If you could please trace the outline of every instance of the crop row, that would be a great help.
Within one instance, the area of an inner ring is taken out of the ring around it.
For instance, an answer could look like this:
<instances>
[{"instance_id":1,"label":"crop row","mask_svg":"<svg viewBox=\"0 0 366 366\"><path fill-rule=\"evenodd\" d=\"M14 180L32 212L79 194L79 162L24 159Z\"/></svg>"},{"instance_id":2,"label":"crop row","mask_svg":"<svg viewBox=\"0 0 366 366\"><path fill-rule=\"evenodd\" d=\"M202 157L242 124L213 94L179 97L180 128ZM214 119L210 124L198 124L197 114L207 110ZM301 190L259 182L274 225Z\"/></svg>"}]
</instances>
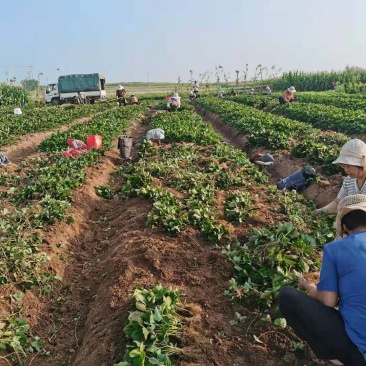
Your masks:
<instances>
[{"instance_id":1,"label":"crop row","mask_svg":"<svg viewBox=\"0 0 366 366\"><path fill-rule=\"evenodd\" d=\"M75 119L92 115L98 112L106 111L112 107L112 104L102 103L104 104L88 105L75 105L60 107L51 107L31 108L29 107L24 110L22 115L14 115L13 111L4 108L0 109L0 146L4 146L9 144L22 135L35 132L45 131L64 125L69 124Z\"/></svg>"},{"instance_id":2,"label":"crop row","mask_svg":"<svg viewBox=\"0 0 366 366\"><path fill-rule=\"evenodd\" d=\"M298 100L302 103L311 103L327 105L334 106L340 108L355 110L366 110L366 96L363 94L356 94L334 93L301 92L297 94Z\"/></svg>"},{"instance_id":3,"label":"crop row","mask_svg":"<svg viewBox=\"0 0 366 366\"><path fill-rule=\"evenodd\" d=\"M251 146L262 146L273 150L280 149L289 149L295 157L301 157L308 158L311 163L322 165L325 173L332 174L340 171L338 167L332 164L338 155L341 147L349 138L343 134L319 130L306 123L293 120L279 116L237 103L213 98L203 98L195 102L205 110L214 113L220 117L223 122L232 126L241 133L247 135L248 143Z\"/></svg>"},{"instance_id":4,"label":"crop row","mask_svg":"<svg viewBox=\"0 0 366 366\"><path fill-rule=\"evenodd\" d=\"M366 96L363 94L352 94L324 92L296 92L297 101L301 103L311 103L323 105L333 106L338 108L342 108L355 111L359 110L364 111L366 110ZM278 97L283 93L274 93L270 96L262 95L242 95L234 97L230 97L229 99L235 101L251 106L262 109L267 107L268 108L277 106L279 104Z\"/></svg>"},{"instance_id":5,"label":"crop row","mask_svg":"<svg viewBox=\"0 0 366 366\"><path fill-rule=\"evenodd\" d=\"M191 143L175 142L176 137L166 136L168 144L157 147L147 142L142 146L141 159L134 165L120 168L119 179L122 187L120 193L124 197L136 196L152 201L153 207L148 216L147 224L171 235L177 235L188 226L194 227L204 237L215 243L226 244L225 253L235 266L235 277L227 294L233 297L244 299L248 296L266 304L271 303L280 287L287 283L294 283L299 274L319 268L319 248L334 235L329 219L313 219L311 215L311 204L302 196L294 192L281 192L275 187L264 184L269 179L257 170L249 161L245 153L224 143L217 143L210 145L200 137L194 142L195 131L192 125ZM187 114L184 119L177 113L166 114L170 122L178 129L190 118ZM248 229L258 225L258 217L267 215L268 227ZM244 227L248 231L245 240L237 240L237 230ZM161 115L151 117L151 123L155 126L163 127ZM258 201L268 205L268 213L257 209ZM192 115L197 129L205 122ZM222 197L219 205L217 197ZM283 238L276 241L272 238Z\"/></svg>"},{"instance_id":6,"label":"crop row","mask_svg":"<svg viewBox=\"0 0 366 366\"><path fill-rule=\"evenodd\" d=\"M311 103L292 103L277 107L275 111L288 118L310 123L315 127L324 130L331 130L351 134L364 134L366 131L366 112L359 110L349 110L332 106L323 105Z\"/></svg>"},{"instance_id":7,"label":"crop row","mask_svg":"<svg viewBox=\"0 0 366 366\"><path fill-rule=\"evenodd\" d=\"M57 132L53 134L39 145L38 150L45 152L55 152L67 149L67 139L76 139L85 141L88 135L103 135L103 146L108 148L113 140L113 137L120 132L120 120L122 115L125 118L131 118L136 117L146 109L142 106L129 106L122 109L115 109L106 113L96 116L90 121L79 123L63 132Z\"/></svg>"},{"instance_id":8,"label":"crop row","mask_svg":"<svg viewBox=\"0 0 366 366\"><path fill-rule=\"evenodd\" d=\"M2 201L9 209L0 210L0 247L2 255L0 261L0 285L8 286L10 293L21 300L21 292L37 286L42 294L51 292L54 280L62 280L56 274L48 270L46 264L48 260L47 255L41 250L44 246L42 228L59 220L65 220L69 223L73 222L72 216L66 216L71 204L71 190L81 186L84 182L86 177L85 168L97 164L103 154L103 150L93 150L74 159L61 158L59 154L49 154L41 158L28 161L23 167L24 175L19 176L14 173L2 174L1 179L2 188L1 193ZM27 331L27 324L21 317L8 314L3 316L0 322L3 326L0 330L0 346L12 353L12 357L19 359L25 356L25 352L36 352L41 345ZM92 127L94 123L99 124L102 117L106 123L113 117L113 134L109 133L105 138L106 145L110 145L113 138L125 130L131 120L141 114L141 108L128 107L117 111L113 110L96 117L87 123ZM114 120L118 112L118 120Z\"/></svg>"}]
</instances>

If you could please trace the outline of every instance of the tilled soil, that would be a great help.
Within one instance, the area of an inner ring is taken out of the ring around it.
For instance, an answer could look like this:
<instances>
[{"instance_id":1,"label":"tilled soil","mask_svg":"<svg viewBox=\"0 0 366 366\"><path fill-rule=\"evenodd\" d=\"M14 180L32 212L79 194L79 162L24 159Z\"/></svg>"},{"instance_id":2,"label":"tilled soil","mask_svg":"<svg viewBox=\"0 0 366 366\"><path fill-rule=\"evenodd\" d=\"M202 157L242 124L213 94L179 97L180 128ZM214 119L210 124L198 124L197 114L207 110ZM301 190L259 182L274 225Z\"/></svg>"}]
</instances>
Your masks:
<instances>
[{"instance_id":1,"label":"tilled soil","mask_svg":"<svg viewBox=\"0 0 366 366\"><path fill-rule=\"evenodd\" d=\"M126 341L123 330L125 320L131 307L131 293L137 285L148 287L158 284L179 289L186 294L185 301L190 312L185 318L186 326L181 344L182 353L175 358L174 366L245 366L304 365L307 361L299 361L291 351L292 345L287 335L261 320L258 314L250 311L241 305L233 304L223 295L233 274L233 268L220 251L205 240L193 228L188 228L177 238L171 238L146 226L146 217L152 205L147 201L136 198L125 200L117 198L106 200L96 195L94 187L107 184L114 186L113 173L122 162L116 149L107 152L99 165L88 170L89 177L82 187L74 191L70 214L75 219L72 224L61 222L47 228L45 235L45 249L51 257L50 269L62 275L64 284L55 286L52 296L39 297L35 289L25 294L22 304L33 332L41 336L51 356L30 355L28 365L47 366L111 366L122 359ZM148 128L136 120L129 132L136 142L140 141ZM230 138L231 131L222 126L217 130L238 147L242 137ZM232 324L236 312L245 317L242 323ZM263 343L253 343L253 335L258 336ZM133 150L133 158L137 157L138 143Z\"/></svg>"},{"instance_id":2,"label":"tilled soil","mask_svg":"<svg viewBox=\"0 0 366 366\"><path fill-rule=\"evenodd\" d=\"M254 149L247 146L247 141L245 135L238 133L236 129L228 124L222 123L220 117L196 105L195 107L197 112L201 115L205 122L211 124L214 129L223 136L224 141L231 144L236 147L245 150L248 154L250 156L256 152L266 153L267 152L274 153L269 150L262 148L256 148ZM305 197L315 199L319 208L329 203L336 198L343 181L343 177L340 175L332 175L334 176L329 176L317 184L313 184L302 192ZM277 180L284 178L309 164L306 158L294 158L287 152L279 152L275 154L275 161L273 165L267 168L267 170L270 175L270 183L275 184L279 181ZM321 173L321 167L317 166L313 166L317 171Z\"/></svg>"},{"instance_id":3,"label":"tilled soil","mask_svg":"<svg viewBox=\"0 0 366 366\"><path fill-rule=\"evenodd\" d=\"M217 249L190 227L177 238L171 238L146 226L146 216L151 207L149 202L135 198L124 201L116 197L109 201L96 195L94 186L107 184L114 185L112 173L122 164L117 150L109 151L98 166L89 169L89 178L82 187L74 191L71 213L75 222L69 225L63 222L50 226L45 234L45 242L51 258L50 268L63 275L63 285L55 286L52 297L39 297L30 292L25 295L23 304L33 331L42 337L51 356L45 357L36 355L29 357L29 365L44 366L48 365L59 366L67 365L82 366L111 366L116 362L122 360L126 342L123 331L124 322L131 307L131 293L137 285L149 287L158 284L179 289L186 294L185 300L190 313L185 318L186 327L180 346L183 352L175 358L174 364L178 366L222 366L287 365L304 364L296 360L294 354L287 352L292 346L286 335L282 334L241 305L232 304L223 294L233 273L232 266ZM138 142L146 132L147 127L136 121L129 133ZM246 317L243 322L235 325L229 323L235 318L235 311ZM262 338L263 344L253 344L253 333ZM139 145L134 145L135 156Z\"/></svg>"}]
</instances>

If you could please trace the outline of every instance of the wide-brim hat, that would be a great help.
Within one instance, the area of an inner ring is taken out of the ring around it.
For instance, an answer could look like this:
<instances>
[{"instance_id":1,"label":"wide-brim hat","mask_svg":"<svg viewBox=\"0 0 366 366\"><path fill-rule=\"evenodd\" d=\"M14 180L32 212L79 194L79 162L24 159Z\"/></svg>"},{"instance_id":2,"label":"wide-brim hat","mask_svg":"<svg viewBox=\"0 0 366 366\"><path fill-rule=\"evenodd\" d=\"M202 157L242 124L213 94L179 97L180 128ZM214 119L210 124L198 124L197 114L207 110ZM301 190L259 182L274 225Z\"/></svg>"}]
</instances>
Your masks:
<instances>
[{"instance_id":1,"label":"wide-brim hat","mask_svg":"<svg viewBox=\"0 0 366 366\"><path fill-rule=\"evenodd\" d=\"M352 139L342 146L339 157L331 163L336 164L344 164L362 167L366 169L366 144L362 140L358 139Z\"/></svg>"},{"instance_id":2,"label":"wide-brim hat","mask_svg":"<svg viewBox=\"0 0 366 366\"><path fill-rule=\"evenodd\" d=\"M292 86L288 88L287 91L292 93L296 92L296 90L294 86Z\"/></svg>"},{"instance_id":3,"label":"wide-brim hat","mask_svg":"<svg viewBox=\"0 0 366 366\"><path fill-rule=\"evenodd\" d=\"M122 85L118 85L117 90L123 90L123 86Z\"/></svg>"},{"instance_id":4,"label":"wide-brim hat","mask_svg":"<svg viewBox=\"0 0 366 366\"><path fill-rule=\"evenodd\" d=\"M178 93L173 93L172 97L175 98L179 98L179 97Z\"/></svg>"},{"instance_id":5,"label":"wide-brim hat","mask_svg":"<svg viewBox=\"0 0 366 366\"><path fill-rule=\"evenodd\" d=\"M335 226L337 231L337 235L338 237L342 237L342 230L341 221L344 216L348 213L355 210L361 210L366 212L366 195L360 194L356 194L358 195L354 195L348 196L341 200L338 205L338 213L336 219Z\"/></svg>"}]
</instances>

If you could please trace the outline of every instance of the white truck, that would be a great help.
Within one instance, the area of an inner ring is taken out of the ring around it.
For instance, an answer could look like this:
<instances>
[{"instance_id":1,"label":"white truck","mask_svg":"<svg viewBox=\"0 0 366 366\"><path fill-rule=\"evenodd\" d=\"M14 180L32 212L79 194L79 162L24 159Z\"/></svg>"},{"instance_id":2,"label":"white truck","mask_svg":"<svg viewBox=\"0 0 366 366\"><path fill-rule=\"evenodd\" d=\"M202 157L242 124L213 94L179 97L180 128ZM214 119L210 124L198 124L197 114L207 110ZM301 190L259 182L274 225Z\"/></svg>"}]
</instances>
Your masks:
<instances>
[{"instance_id":1,"label":"white truck","mask_svg":"<svg viewBox=\"0 0 366 366\"><path fill-rule=\"evenodd\" d=\"M93 74L79 74L59 76L58 83L48 84L45 91L45 103L50 103L56 105L66 103L74 103L79 92L84 92L87 98L92 105L97 100L101 100L106 99L105 81L105 77L97 72Z\"/></svg>"}]
</instances>

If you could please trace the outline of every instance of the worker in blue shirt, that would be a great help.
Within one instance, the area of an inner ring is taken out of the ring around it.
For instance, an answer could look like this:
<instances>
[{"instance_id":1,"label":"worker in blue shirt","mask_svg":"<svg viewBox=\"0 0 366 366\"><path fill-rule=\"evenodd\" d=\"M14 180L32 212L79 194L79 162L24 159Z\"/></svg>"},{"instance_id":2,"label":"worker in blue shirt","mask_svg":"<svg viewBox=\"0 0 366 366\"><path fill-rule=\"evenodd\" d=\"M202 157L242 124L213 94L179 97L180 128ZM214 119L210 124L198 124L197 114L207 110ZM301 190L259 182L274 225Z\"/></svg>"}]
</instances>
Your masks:
<instances>
[{"instance_id":1,"label":"worker in blue shirt","mask_svg":"<svg viewBox=\"0 0 366 366\"><path fill-rule=\"evenodd\" d=\"M307 342L315 354L317 358L331 360L326 363L318 363L324 365L366 366L366 287L365 283L366 275L366 195L358 194L346 197L339 203L336 224L339 239L328 244L324 247L320 279L317 285L309 282L303 277L299 277L299 290L307 291L308 295L292 287L284 287L279 294L279 307L282 314L298 336ZM339 312L335 307L339 306Z\"/></svg>"}]
</instances>

